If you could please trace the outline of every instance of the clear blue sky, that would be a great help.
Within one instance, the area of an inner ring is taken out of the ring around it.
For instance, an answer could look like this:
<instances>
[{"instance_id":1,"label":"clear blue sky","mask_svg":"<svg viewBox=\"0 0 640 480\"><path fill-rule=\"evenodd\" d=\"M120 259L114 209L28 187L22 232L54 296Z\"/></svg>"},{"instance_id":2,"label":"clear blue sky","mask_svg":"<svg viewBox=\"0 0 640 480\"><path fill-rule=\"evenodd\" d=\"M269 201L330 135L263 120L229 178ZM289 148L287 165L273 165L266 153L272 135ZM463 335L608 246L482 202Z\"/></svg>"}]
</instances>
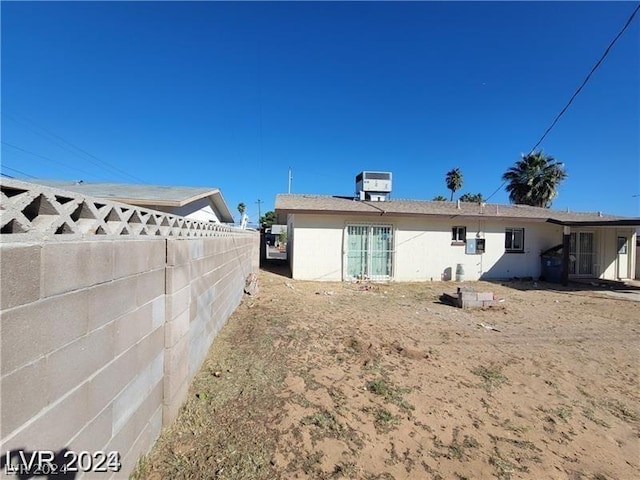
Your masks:
<instances>
[{"instance_id":1,"label":"clear blue sky","mask_svg":"<svg viewBox=\"0 0 640 480\"><path fill-rule=\"evenodd\" d=\"M630 16L636 2L459 2L357 3L75 2L2 2L2 141L39 156L2 144L2 172L20 177L15 169L39 178L136 182L66 145L60 138L146 183L220 187L233 212L241 200L256 221L258 198L264 201L262 212L273 208L275 194L287 191L287 168L293 168L293 193L352 195L355 175L363 169L394 172L393 197L426 199L447 194L444 173L456 166L465 174L462 192L482 192L486 197L500 185L503 172L534 145ZM552 207L640 216L640 168L640 15L626 32L541 147L566 165L569 175ZM509 202L504 189L490 201Z\"/></svg>"}]
</instances>

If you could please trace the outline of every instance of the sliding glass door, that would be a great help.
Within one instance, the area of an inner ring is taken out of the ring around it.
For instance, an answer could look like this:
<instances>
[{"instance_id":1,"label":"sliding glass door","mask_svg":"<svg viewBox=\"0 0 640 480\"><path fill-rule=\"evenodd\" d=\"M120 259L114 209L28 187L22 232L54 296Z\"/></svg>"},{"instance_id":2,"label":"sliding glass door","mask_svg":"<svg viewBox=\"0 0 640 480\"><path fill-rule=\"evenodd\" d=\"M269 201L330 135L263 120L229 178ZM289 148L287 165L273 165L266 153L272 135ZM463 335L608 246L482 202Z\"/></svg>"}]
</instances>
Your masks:
<instances>
[{"instance_id":1,"label":"sliding glass door","mask_svg":"<svg viewBox=\"0 0 640 480\"><path fill-rule=\"evenodd\" d=\"M367 280L380 281L389 280L392 276L393 248L393 228L389 225L348 225L346 231L346 247L344 267L346 271L344 276L346 280Z\"/></svg>"}]
</instances>

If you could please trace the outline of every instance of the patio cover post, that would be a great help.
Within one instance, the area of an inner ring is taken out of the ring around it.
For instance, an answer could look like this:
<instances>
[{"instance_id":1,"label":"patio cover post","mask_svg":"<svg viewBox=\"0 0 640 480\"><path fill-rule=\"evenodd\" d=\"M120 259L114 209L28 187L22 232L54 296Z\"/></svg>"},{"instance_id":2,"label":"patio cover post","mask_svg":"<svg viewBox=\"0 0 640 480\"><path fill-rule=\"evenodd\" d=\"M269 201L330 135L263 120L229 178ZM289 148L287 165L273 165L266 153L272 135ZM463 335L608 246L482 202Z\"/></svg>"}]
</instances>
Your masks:
<instances>
[{"instance_id":1,"label":"patio cover post","mask_svg":"<svg viewBox=\"0 0 640 480\"><path fill-rule=\"evenodd\" d=\"M569 278L570 252L570 236L571 232L569 226L563 226L563 245L562 252L563 250L562 265L562 286L568 286Z\"/></svg>"}]
</instances>

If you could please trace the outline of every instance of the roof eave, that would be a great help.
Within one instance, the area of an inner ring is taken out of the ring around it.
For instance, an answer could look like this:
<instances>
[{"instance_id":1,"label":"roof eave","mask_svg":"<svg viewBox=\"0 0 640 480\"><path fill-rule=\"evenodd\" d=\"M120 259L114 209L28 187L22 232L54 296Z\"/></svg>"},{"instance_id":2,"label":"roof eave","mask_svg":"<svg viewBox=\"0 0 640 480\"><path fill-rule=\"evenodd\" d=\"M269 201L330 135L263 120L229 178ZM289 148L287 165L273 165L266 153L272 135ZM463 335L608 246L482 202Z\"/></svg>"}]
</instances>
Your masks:
<instances>
[{"instance_id":1,"label":"roof eave","mask_svg":"<svg viewBox=\"0 0 640 480\"><path fill-rule=\"evenodd\" d=\"M404 212L372 211L338 210L310 209L286 208L281 208L275 207L276 213L285 214L294 214L298 213L307 214L335 214L352 215L375 216L412 217L427 217L450 218L458 218L478 220L479 219L491 219L513 221L517 221L538 222L543 223L549 220L547 218L498 215L481 214L457 213L450 212L444 213L426 213Z\"/></svg>"},{"instance_id":2,"label":"roof eave","mask_svg":"<svg viewBox=\"0 0 640 480\"><path fill-rule=\"evenodd\" d=\"M640 218L616 219L588 221L566 221L550 218L547 221L551 223L564 226L587 227L608 226L613 227L617 227L621 226L626 227L640 227Z\"/></svg>"},{"instance_id":3,"label":"roof eave","mask_svg":"<svg viewBox=\"0 0 640 480\"><path fill-rule=\"evenodd\" d=\"M212 203L220 214L219 222L228 223L234 223L233 215L230 210L221 192L217 188L214 194L210 195L210 199Z\"/></svg>"}]
</instances>

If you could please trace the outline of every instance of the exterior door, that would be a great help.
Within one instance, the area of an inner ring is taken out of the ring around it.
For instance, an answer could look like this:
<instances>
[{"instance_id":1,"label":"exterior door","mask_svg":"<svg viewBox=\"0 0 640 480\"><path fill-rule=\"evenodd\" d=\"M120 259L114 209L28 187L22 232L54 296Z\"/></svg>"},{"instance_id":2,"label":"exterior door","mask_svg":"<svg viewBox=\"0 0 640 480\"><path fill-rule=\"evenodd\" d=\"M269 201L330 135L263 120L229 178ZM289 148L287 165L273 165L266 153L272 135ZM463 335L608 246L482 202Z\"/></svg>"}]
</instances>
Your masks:
<instances>
[{"instance_id":1,"label":"exterior door","mask_svg":"<svg viewBox=\"0 0 640 480\"><path fill-rule=\"evenodd\" d=\"M570 238L570 253L571 257L569 273L574 275L593 276L595 271L594 265L595 261L595 245L593 232L573 232Z\"/></svg>"},{"instance_id":2,"label":"exterior door","mask_svg":"<svg viewBox=\"0 0 640 480\"><path fill-rule=\"evenodd\" d=\"M347 280L367 280L380 281L389 280L392 276L393 242L393 233L392 226L386 225L348 225L346 235L346 246L344 267L345 271L343 276Z\"/></svg>"},{"instance_id":3,"label":"exterior door","mask_svg":"<svg viewBox=\"0 0 640 480\"><path fill-rule=\"evenodd\" d=\"M629 262L628 241L627 237L621 236L617 236L617 279L624 279L629 278L629 267L628 269Z\"/></svg>"}]
</instances>

